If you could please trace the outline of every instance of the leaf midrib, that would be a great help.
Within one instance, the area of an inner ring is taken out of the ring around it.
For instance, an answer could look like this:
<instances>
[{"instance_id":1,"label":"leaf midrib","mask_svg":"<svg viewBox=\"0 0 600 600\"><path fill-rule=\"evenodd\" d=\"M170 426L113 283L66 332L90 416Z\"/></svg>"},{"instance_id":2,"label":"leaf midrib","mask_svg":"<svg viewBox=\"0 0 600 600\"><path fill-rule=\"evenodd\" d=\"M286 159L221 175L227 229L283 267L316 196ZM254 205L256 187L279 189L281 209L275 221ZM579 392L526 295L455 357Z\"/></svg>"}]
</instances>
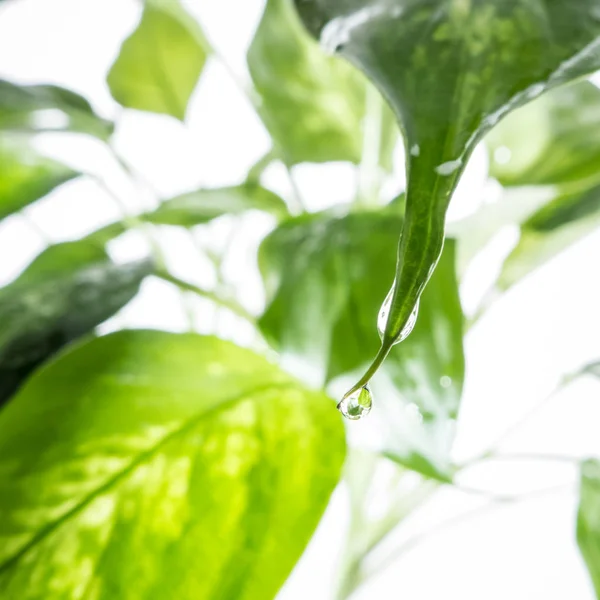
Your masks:
<instances>
[{"instance_id":1,"label":"leaf midrib","mask_svg":"<svg viewBox=\"0 0 600 600\"><path fill-rule=\"evenodd\" d=\"M223 401L216 405L191 417L178 428L167 434L155 444L137 456L123 469L114 474L104 483L92 491L62 516L51 522L38 531L24 546L0 564L0 577L4 574L31 550L62 525L80 512L98 497L108 491L134 471L137 467L153 458L164 446L174 439L191 431L202 419L211 417L239 402L248 400L264 391L288 388L292 389L296 387L292 381L262 385L243 392Z\"/></svg>"}]
</instances>

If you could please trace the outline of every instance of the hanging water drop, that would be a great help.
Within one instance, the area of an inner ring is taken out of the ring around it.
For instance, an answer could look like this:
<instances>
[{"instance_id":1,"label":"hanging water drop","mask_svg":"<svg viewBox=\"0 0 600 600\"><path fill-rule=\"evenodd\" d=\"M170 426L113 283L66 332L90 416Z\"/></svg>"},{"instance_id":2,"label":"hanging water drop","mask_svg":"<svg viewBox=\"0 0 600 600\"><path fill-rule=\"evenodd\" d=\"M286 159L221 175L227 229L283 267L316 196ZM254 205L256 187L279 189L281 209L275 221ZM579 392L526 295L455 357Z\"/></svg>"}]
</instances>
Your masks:
<instances>
[{"instance_id":1,"label":"hanging water drop","mask_svg":"<svg viewBox=\"0 0 600 600\"><path fill-rule=\"evenodd\" d=\"M383 340L385 330L388 318L394 291L394 287L393 285L382 305L378 316L377 327L380 338ZM417 300L414 308L406 324L402 330L399 336L395 341L394 344L400 343L408 337L413 330L417 321L419 305L419 300Z\"/></svg>"},{"instance_id":2,"label":"hanging water drop","mask_svg":"<svg viewBox=\"0 0 600 600\"><path fill-rule=\"evenodd\" d=\"M350 420L359 420L368 415L371 410L373 397L369 388L366 384L365 386L344 397L337 406L338 409L344 417Z\"/></svg>"}]
</instances>

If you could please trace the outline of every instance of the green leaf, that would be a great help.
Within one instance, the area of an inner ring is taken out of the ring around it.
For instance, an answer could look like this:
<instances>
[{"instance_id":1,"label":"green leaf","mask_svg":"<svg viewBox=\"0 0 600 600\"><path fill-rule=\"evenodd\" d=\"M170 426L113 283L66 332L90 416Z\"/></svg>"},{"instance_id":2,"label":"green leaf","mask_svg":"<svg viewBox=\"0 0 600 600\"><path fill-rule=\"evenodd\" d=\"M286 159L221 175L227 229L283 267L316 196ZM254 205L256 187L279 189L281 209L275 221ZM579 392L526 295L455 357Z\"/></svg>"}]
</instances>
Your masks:
<instances>
[{"instance_id":1,"label":"green leaf","mask_svg":"<svg viewBox=\"0 0 600 600\"><path fill-rule=\"evenodd\" d=\"M266 338L282 355L284 361L296 367L315 385L320 385L342 375L348 375L362 369L379 344L376 325L379 308L393 280L397 235L402 220L389 210L375 213L358 213L340 217L325 213L305 216L285 222L265 239L259 251L259 261L269 300L268 307L258 323ZM448 428L449 421L456 418L464 374L464 361L462 343L462 317L454 268L454 243L449 241L437 272L421 303L419 319L411 336L392 351L381 375L374 380L372 388L375 396L373 415L380 410L390 428L388 449L395 459L431 477L447 479L451 476L446 435L443 442L435 440L435 435ZM407 417L406 407L414 403L422 413L423 423ZM401 427L409 427L410 431L398 433Z\"/></svg>"},{"instance_id":2,"label":"green leaf","mask_svg":"<svg viewBox=\"0 0 600 600\"><path fill-rule=\"evenodd\" d=\"M512 113L485 138L490 152L490 173L504 185L553 184L563 184L591 178L598 180L600 169L600 90L594 85L586 81L556 89Z\"/></svg>"},{"instance_id":3,"label":"green leaf","mask_svg":"<svg viewBox=\"0 0 600 600\"><path fill-rule=\"evenodd\" d=\"M0 136L0 220L32 203L51 192L56 187L78 175L75 171L56 161L39 154L23 141L18 142L6 136Z\"/></svg>"},{"instance_id":4,"label":"green leaf","mask_svg":"<svg viewBox=\"0 0 600 600\"><path fill-rule=\"evenodd\" d=\"M312 535L339 478L344 456L344 430L332 403L322 393L309 391L264 358L216 338L133 330L99 338L66 354L34 376L0 416L0 597L23 600L93 597L97 600L216 599L273 599Z\"/></svg>"},{"instance_id":5,"label":"green leaf","mask_svg":"<svg viewBox=\"0 0 600 600\"><path fill-rule=\"evenodd\" d=\"M591 363L585 366L583 370L583 373L587 373L595 376L599 378L600 378L600 361L592 363Z\"/></svg>"},{"instance_id":6,"label":"green leaf","mask_svg":"<svg viewBox=\"0 0 600 600\"><path fill-rule=\"evenodd\" d=\"M598 1L558 2L554 0L395 0L375 3L367 0L296 0L296 6L309 30L327 46L336 50L370 76L391 104L401 123L408 151L406 215L398 252L396 283L382 346L371 367L350 391L360 388L371 378L410 320L414 308L434 269L442 250L446 209L471 152L482 136L504 116L547 90L592 72L600 67L600 21L597 17Z\"/></svg>"},{"instance_id":7,"label":"green leaf","mask_svg":"<svg viewBox=\"0 0 600 600\"><path fill-rule=\"evenodd\" d=\"M600 185L585 192L561 195L532 215L521 227L521 236L519 242L505 261L496 285L499 290L506 290L526 275L544 264L569 246L589 234L600 226Z\"/></svg>"},{"instance_id":8,"label":"green leaf","mask_svg":"<svg viewBox=\"0 0 600 600\"><path fill-rule=\"evenodd\" d=\"M113 130L113 124L109 121L101 118L95 114L89 102L79 95L69 90L54 85L38 85L20 86L4 80L0 80L0 130L30 133L44 131L70 131L90 134L104 140L108 139Z\"/></svg>"},{"instance_id":9,"label":"green leaf","mask_svg":"<svg viewBox=\"0 0 600 600\"><path fill-rule=\"evenodd\" d=\"M27 376L40 364L68 343L92 332L95 327L113 315L135 296L143 279L153 271L153 265L147 260L117 266L109 260L104 250L95 245L82 241L59 244L45 249L14 282L0 291L0 403L8 398Z\"/></svg>"},{"instance_id":10,"label":"green leaf","mask_svg":"<svg viewBox=\"0 0 600 600\"><path fill-rule=\"evenodd\" d=\"M264 13L248 53L248 65L255 86L260 96L260 112L287 165L303 162L322 162L338 160L357 162L361 160L363 144L363 121L366 109L367 83L364 78L337 57L327 56L305 32L290 0L268 0ZM397 140L398 133L391 110L378 98L379 142L382 167L391 169L391 153Z\"/></svg>"},{"instance_id":11,"label":"green leaf","mask_svg":"<svg viewBox=\"0 0 600 600\"><path fill-rule=\"evenodd\" d=\"M577 538L580 550L586 563L598 598L600 598L600 460L586 460L581 466L580 501L577 523Z\"/></svg>"},{"instance_id":12,"label":"green leaf","mask_svg":"<svg viewBox=\"0 0 600 600\"><path fill-rule=\"evenodd\" d=\"M207 44L200 28L196 22L183 8L177 0L146 0L140 23L134 32L124 41L117 59L111 68L107 78L109 88L115 100L125 107L169 115L184 120L188 102L200 76L207 58Z\"/></svg>"},{"instance_id":13,"label":"green leaf","mask_svg":"<svg viewBox=\"0 0 600 600\"><path fill-rule=\"evenodd\" d=\"M279 219L290 215L283 199L269 190L254 183L247 183L242 185L219 188L204 188L163 201L157 209L137 216L140 221L160 225L170 225L186 227L192 227L209 222L213 219L228 214L239 214L249 210L260 210L273 215ZM103 245L126 231L126 225L122 222L116 222L105 226L88 236L88 240Z\"/></svg>"}]
</instances>

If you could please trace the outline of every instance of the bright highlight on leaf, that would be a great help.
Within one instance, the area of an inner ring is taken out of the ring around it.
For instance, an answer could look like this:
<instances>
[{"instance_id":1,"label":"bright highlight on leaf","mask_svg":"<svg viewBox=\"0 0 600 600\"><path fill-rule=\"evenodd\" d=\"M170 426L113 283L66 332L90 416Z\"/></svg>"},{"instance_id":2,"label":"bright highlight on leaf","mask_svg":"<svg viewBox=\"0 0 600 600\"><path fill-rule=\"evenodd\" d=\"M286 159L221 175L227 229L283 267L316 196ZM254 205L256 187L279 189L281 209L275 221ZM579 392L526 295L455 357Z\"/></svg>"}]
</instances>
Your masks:
<instances>
[{"instance_id":1,"label":"bright highlight on leaf","mask_svg":"<svg viewBox=\"0 0 600 600\"><path fill-rule=\"evenodd\" d=\"M0 597L19 600L79 598L90 594L98 600L150 600L173 597L192 600L273 598L307 544L338 481L344 457L344 431L339 416L323 393L311 392L261 357L216 338L145 331L117 333L78 347L35 375L0 415Z\"/></svg>"}]
</instances>

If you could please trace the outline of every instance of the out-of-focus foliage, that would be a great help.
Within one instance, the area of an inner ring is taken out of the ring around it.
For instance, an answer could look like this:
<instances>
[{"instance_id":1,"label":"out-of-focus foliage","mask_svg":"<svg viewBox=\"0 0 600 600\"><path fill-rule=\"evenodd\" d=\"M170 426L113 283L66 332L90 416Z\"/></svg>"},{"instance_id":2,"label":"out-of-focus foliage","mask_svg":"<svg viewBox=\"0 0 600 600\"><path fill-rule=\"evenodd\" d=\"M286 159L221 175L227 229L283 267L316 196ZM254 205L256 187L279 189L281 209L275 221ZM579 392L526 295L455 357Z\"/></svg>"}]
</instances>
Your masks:
<instances>
[{"instance_id":1,"label":"out-of-focus foliage","mask_svg":"<svg viewBox=\"0 0 600 600\"><path fill-rule=\"evenodd\" d=\"M588 568L596 593L600 598L600 460L589 460L581 464L580 503L577 524L577 538L580 549Z\"/></svg>"},{"instance_id":2,"label":"out-of-focus foliage","mask_svg":"<svg viewBox=\"0 0 600 600\"><path fill-rule=\"evenodd\" d=\"M141 20L137 28L123 44L119 55L108 75L108 83L112 94L119 103L126 107L171 115L181 120L185 117L188 101L202 71L207 57L207 46L201 29L176 0L146 0Z\"/></svg>"},{"instance_id":3,"label":"out-of-focus foliage","mask_svg":"<svg viewBox=\"0 0 600 600\"><path fill-rule=\"evenodd\" d=\"M51 246L41 253L14 282L0 290L0 405L6 400L32 371L65 345L82 336L92 334L95 327L113 315L135 296L143 279L153 271L153 264L148 260L121 265L113 263L102 248L87 242L80 241Z\"/></svg>"}]
</instances>

